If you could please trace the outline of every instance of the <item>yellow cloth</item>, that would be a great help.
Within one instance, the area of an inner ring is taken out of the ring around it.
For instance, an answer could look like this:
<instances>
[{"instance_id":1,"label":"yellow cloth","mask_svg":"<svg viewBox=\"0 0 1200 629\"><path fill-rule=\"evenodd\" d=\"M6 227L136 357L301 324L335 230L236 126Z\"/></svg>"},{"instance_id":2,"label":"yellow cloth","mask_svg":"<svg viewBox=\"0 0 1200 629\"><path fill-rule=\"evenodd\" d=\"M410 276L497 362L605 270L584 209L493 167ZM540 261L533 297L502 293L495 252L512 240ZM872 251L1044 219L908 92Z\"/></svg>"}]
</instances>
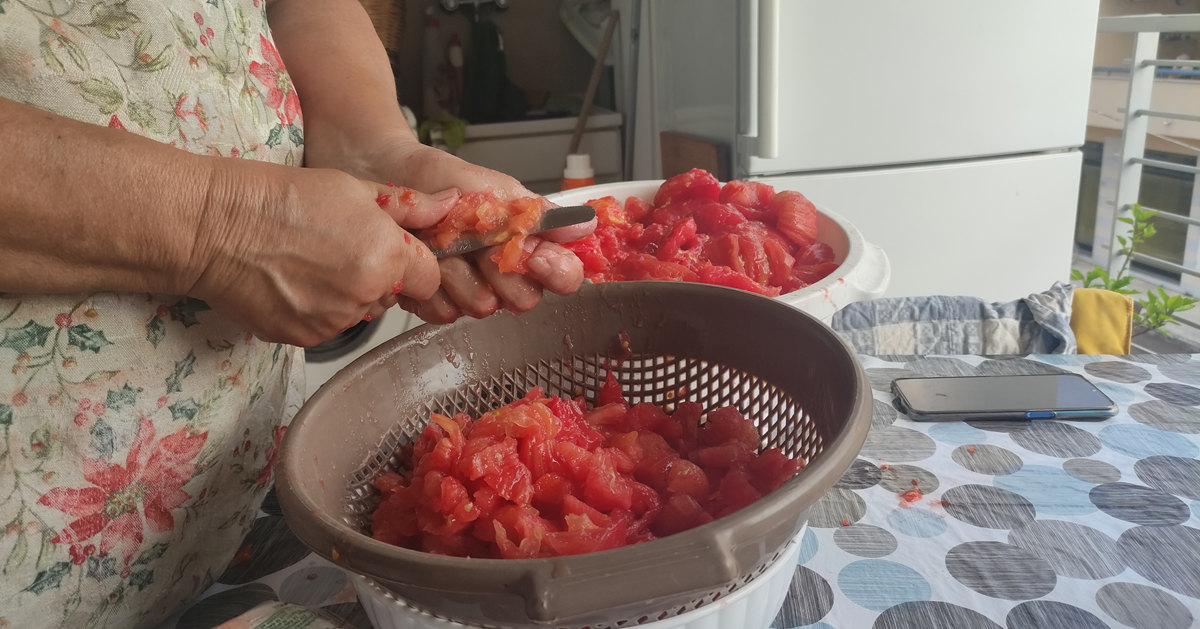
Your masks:
<instances>
[{"instance_id":1,"label":"yellow cloth","mask_svg":"<svg viewBox=\"0 0 1200 629\"><path fill-rule=\"evenodd\" d=\"M1076 337L1078 354L1101 354L1124 355L1130 352L1133 316L1133 300L1128 296L1102 289L1075 288L1074 293L1070 326Z\"/></svg>"}]
</instances>

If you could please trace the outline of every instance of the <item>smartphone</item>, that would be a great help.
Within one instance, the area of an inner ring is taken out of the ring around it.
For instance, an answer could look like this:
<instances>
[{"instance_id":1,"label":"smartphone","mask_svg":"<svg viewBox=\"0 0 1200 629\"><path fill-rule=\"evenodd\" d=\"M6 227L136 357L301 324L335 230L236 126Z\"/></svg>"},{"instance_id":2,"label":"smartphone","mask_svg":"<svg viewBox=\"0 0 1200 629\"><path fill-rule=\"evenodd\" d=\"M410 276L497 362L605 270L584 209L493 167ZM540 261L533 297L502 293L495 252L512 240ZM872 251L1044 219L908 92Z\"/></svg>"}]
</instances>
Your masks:
<instances>
[{"instance_id":1,"label":"smartphone","mask_svg":"<svg viewBox=\"0 0 1200 629\"><path fill-rule=\"evenodd\" d=\"M913 378L901 378L893 381L893 391L909 418L919 421L1060 419L1080 420L1084 419L1099 420L1110 418L1118 412L1118 406L1086 378L1075 374L1048 374L1044 375Z\"/></svg>"}]
</instances>

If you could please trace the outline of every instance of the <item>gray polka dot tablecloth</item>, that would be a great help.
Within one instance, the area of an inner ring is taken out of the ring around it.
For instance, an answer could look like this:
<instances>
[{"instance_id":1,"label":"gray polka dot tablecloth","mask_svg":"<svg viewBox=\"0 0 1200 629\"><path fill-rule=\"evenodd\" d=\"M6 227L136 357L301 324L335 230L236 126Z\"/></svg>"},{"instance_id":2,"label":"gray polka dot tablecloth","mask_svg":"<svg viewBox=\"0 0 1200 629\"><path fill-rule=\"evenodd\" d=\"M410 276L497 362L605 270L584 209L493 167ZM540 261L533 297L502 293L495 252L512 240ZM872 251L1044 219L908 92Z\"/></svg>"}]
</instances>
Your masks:
<instances>
[{"instance_id":1,"label":"gray polka dot tablecloth","mask_svg":"<svg viewBox=\"0 0 1200 629\"><path fill-rule=\"evenodd\" d=\"M873 426L861 454L839 483L813 507L789 595L773 629L1091 629L1095 628L1174 629L1200 628L1200 355L1143 355L1123 357L1078 355L994 359L979 357L861 357L874 390ZM210 629L257 606L257 617L306 614L310 620L287 626L370 629L345 573L305 550L288 529L271 498L245 543L245 550L204 599L159 629ZM1083 374L1121 406L1119 416L1102 422L912 422L894 408L889 384L896 377L1055 373Z\"/></svg>"},{"instance_id":2,"label":"gray polka dot tablecloth","mask_svg":"<svg viewBox=\"0 0 1200 629\"><path fill-rule=\"evenodd\" d=\"M1094 628L1185 629L1200 624L1200 356L1154 355L1119 357L1079 355L992 359L977 357L861 357L874 390L873 426L859 458L836 486L813 509L790 594L773 627L825 629L1090 629ZM1058 373L1083 374L1121 406L1119 416L1102 422L1036 421L917 423L895 410L889 384L896 377Z\"/></svg>"}]
</instances>

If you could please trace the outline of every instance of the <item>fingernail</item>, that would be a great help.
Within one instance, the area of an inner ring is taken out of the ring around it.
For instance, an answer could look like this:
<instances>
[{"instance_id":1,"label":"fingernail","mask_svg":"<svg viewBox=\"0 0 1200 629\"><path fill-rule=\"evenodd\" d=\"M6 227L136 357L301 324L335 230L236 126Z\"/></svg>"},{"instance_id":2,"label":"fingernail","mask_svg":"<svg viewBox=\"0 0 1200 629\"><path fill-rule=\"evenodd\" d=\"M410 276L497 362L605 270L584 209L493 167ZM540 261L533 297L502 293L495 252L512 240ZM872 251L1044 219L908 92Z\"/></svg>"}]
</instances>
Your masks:
<instances>
[{"instance_id":1,"label":"fingernail","mask_svg":"<svg viewBox=\"0 0 1200 629\"><path fill-rule=\"evenodd\" d=\"M452 200L456 201L462 195L457 188L449 188L451 189L444 190L431 196L431 200L436 203L440 203Z\"/></svg>"},{"instance_id":2,"label":"fingernail","mask_svg":"<svg viewBox=\"0 0 1200 629\"><path fill-rule=\"evenodd\" d=\"M396 295L400 294L403 288L403 281L398 281L393 284L392 290L392 294ZM407 243L408 240L408 235L406 232L405 237Z\"/></svg>"},{"instance_id":3,"label":"fingernail","mask_svg":"<svg viewBox=\"0 0 1200 629\"><path fill-rule=\"evenodd\" d=\"M532 256L528 261L528 267L532 274L537 277L545 277L551 273L551 264L545 259L544 255L538 255L536 256Z\"/></svg>"}]
</instances>

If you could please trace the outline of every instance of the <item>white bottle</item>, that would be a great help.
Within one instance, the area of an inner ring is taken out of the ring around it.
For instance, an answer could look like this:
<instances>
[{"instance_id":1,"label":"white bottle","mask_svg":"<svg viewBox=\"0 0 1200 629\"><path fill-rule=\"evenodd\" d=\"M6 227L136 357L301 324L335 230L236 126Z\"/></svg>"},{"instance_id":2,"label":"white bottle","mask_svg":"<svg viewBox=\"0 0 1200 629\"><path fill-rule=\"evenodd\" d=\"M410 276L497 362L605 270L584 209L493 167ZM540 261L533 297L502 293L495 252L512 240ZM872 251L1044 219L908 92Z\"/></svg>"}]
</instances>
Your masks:
<instances>
[{"instance_id":1,"label":"white bottle","mask_svg":"<svg viewBox=\"0 0 1200 629\"><path fill-rule=\"evenodd\" d=\"M567 156L567 164L563 176L563 183L561 189L563 191L582 187L594 185L594 171L590 163L590 155L586 154L571 154Z\"/></svg>"}]
</instances>

